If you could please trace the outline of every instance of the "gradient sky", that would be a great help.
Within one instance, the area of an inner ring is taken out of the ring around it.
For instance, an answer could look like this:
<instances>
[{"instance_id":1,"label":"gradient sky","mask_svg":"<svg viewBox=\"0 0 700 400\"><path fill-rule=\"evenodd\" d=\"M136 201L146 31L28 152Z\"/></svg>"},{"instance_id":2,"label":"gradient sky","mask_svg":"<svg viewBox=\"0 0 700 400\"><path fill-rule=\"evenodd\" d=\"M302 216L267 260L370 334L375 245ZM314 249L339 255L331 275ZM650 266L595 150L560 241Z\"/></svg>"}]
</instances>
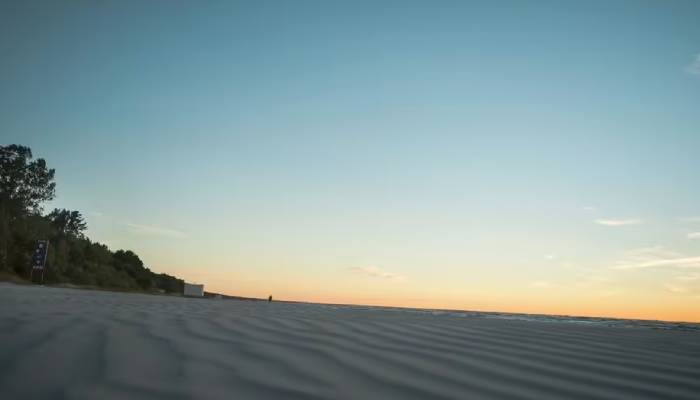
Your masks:
<instances>
[{"instance_id":1,"label":"gradient sky","mask_svg":"<svg viewBox=\"0 0 700 400\"><path fill-rule=\"evenodd\" d=\"M25 144L57 170L57 199L47 206L81 210L87 217L90 237L115 249L134 249L151 269L206 284L207 289L237 295L328 302L700 321L700 1L390 1L346 2L33 1L0 2L0 142Z\"/></svg>"}]
</instances>

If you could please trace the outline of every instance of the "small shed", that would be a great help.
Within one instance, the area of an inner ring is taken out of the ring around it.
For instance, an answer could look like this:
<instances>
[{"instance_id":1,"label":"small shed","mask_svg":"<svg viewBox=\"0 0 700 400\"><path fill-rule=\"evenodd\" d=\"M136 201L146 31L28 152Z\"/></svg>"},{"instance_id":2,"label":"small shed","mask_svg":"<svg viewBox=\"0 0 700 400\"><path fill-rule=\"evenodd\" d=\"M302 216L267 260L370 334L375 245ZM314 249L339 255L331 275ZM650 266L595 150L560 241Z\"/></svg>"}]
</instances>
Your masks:
<instances>
[{"instance_id":1,"label":"small shed","mask_svg":"<svg viewBox=\"0 0 700 400\"><path fill-rule=\"evenodd\" d=\"M204 286L203 284L199 284L185 283L184 286L184 296L193 297L203 297L204 293Z\"/></svg>"}]
</instances>

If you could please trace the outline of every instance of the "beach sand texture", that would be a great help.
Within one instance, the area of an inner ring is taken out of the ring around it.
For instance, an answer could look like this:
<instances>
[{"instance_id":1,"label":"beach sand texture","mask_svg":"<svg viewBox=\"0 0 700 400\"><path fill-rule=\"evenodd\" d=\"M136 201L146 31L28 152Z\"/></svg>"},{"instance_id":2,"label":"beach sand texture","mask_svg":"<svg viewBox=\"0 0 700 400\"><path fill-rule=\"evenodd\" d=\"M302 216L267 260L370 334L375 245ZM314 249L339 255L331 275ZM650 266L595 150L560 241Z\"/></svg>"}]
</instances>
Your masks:
<instances>
[{"instance_id":1,"label":"beach sand texture","mask_svg":"<svg viewBox=\"0 0 700 400\"><path fill-rule=\"evenodd\" d=\"M589 323L486 316L480 314L266 302L200 299L0 284L0 398L5 399L469 399L700 399L700 329L658 329L632 324Z\"/></svg>"}]
</instances>

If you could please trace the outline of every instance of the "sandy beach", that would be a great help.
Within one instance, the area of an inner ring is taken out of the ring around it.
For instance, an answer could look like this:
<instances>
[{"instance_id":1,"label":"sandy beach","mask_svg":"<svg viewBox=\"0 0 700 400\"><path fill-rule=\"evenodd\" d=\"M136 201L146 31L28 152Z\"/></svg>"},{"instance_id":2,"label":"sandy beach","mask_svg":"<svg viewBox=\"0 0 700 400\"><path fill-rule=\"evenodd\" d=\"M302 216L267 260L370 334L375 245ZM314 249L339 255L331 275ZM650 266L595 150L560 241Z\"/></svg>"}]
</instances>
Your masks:
<instances>
[{"instance_id":1,"label":"sandy beach","mask_svg":"<svg viewBox=\"0 0 700 400\"><path fill-rule=\"evenodd\" d=\"M0 284L0 385L3 399L479 399L697 399L700 392L700 331L691 326L651 325L610 321L583 321L464 313L287 303L200 299Z\"/></svg>"}]
</instances>

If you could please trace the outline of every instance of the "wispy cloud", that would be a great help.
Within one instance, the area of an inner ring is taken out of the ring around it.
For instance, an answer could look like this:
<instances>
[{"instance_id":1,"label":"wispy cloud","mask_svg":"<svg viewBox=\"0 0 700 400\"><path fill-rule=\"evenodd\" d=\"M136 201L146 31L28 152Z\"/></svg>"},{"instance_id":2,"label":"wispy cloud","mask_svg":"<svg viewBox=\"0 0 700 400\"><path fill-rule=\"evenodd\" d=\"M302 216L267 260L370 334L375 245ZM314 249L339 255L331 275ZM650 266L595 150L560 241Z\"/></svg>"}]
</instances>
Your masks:
<instances>
[{"instance_id":1,"label":"wispy cloud","mask_svg":"<svg viewBox=\"0 0 700 400\"><path fill-rule=\"evenodd\" d=\"M673 258L677 258L682 257L682 254L674 250L669 249L663 246L656 245L658 246L650 246L630 249L624 252L624 256L629 259L641 260L656 259Z\"/></svg>"},{"instance_id":2,"label":"wispy cloud","mask_svg":"<svg viewBox=\"0 0 700 400\"><path fill-rule=\"evenodd\" d=\"M700 268L700 257L685 257L681 258L662 259L633 264L618 265L613 268L617 269L633 269L648 268L661 267L684 268Z\"/></svg>"},{"instance_id":3,"label":"wispy cloud","mask_svg":"<svg viewBox=\"0 0 700 400\"><path fill-rule=\"evenodd\" d=\"M552 285L550 282L546 281L533 281L535 282L531 282L529 286L532 288L543 289L549 288L553 286Z\"/></svg>"},{"instance_id":4,"label":"wispy cloud","mask_svg":"<svg viewBox=\"0 0 700 400\"><path fill-rule=\"evenodd\" d=\"M363 274L371 277L389 279L404 279L404 276L397 274L385 271L379 268L372 266L368 267L353 267L349 268L352 272Z\"/></svg>"},{"instance_id":5,"label":"wispy cloud","mask_svg":"<svg viewBox=\"0 0 700 400\"><path fill-rule=\"evenodd\" d=\"M682 220L683 222L694 223L700 223L700 216L694 216L696 217L691 217L683 218Z\"/></svg>"},{"instance_id":6,"label":"wispy cloud","mask_svg":"<svg viewBox=\"0 0 700 400\"><path fill-rule=\"evenodd\" d=\"M596 207L592 206L584 206L583 209L585 211L590 211L588 212L596 211L597 209Z\"/></svg>"},{"instance_id":7,"label":"wispy cloud","mask_svg":"<svg viewBox=\"0 0 700 400\"><path fill-rule=\"evenodd\" d=\"M686 71L691 74L696 75L700 75L700 54L697 54L692 61L686 68Z\"/></svg>"},{"instance_id":8,"label":"wispy cloud","mask_svg":"<svg viewBox=\"0 0 700 400\"><path fill-rule=\"evenodd\" d=\"M679 253L658 246L631 250L626 253L622 260L612 267L614 269L625 270L651 268L700 268L700 256L685 256Z\"/></svg>"},{"instance_id":9,"label":"wispy cloud","mask_svg":"<svg viewBox=\"0 0 700 400\"><path fill-rule=\"evenodd\" d=\"M638 225L643 223L643 221L639 219L596 219L595 223L606 226L615 226L615 227L619 226Z\"/></svg>"},{"instance_id":10,"label":"wispy cloud","mask_svg":"<svg viewBox=\"0 0 700 400\"><path fill-rule=\"evenodd\" d=\"M687 238L690 239L700 239L700 232L691 232L693 233L688 233Z\"/></svg>"},{"instance_id":11,"label":"wispy cloud","mask_svg":"<svg viewBox=\"0 0 700 400\"><path fill-rule=\"evenodd\" d=\"M665 284L664 287L666 291L674 293L688 293L690 290L687 288L679 286L672 284Z\"/></svg>"},{"instance_id":12,"label":"wispy cloud","mask_svg":"<svg viewBox=\"0 0 700 400\"><path fill-rule=\"evenodd\" d=\"M554 260L556 257L556 255L552 254L548 254L544 255L544 257L546 260Z\"/></svg>"},{"instance_id":13,"label":"wispy cloud","mask_svg":"<svg viewBox=\"0 0 700 400\"><path fill-rule=\"evenodd\" d=\"M693 281L700 280L700 274L698 273L692 273L694 274L676 276L675 279L682 281Z\"/></svg>"},{"instance_id":14,"label":"wispy cloud","mask_svg":"<svg viewBox=\"0 0 700 400\"><path fill-rule=\"evenodd\" d=\"M188 236L180 231L172 229L160 227L145 225L130 223L123 224L128 227L133 233L141 235L154 236L166 237L173 238L184 238Z\"/></svg>"}]
</instances>

